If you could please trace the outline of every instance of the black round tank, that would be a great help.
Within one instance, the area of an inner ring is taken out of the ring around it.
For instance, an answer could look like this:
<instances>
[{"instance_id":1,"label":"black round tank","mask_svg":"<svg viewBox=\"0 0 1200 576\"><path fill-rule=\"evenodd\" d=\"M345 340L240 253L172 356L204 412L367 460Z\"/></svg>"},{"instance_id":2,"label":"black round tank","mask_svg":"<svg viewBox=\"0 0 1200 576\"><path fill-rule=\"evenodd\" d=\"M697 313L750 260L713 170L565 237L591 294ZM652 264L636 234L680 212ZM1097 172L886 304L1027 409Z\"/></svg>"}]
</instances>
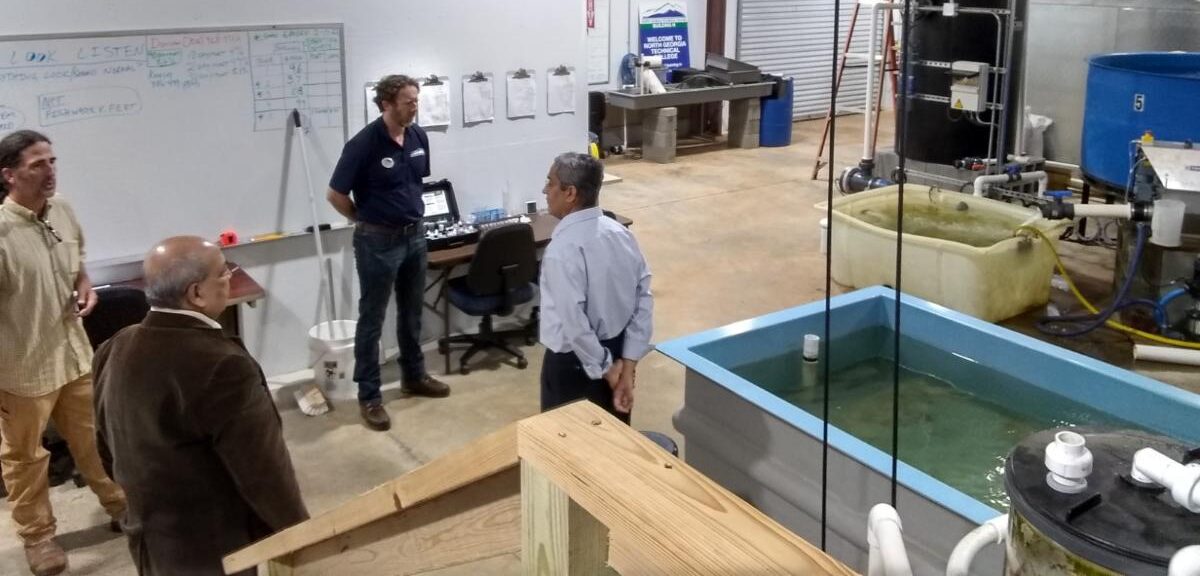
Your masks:
<instances>
[{"instance_id":1,"label":"black round tank","mask_svg":"<svg viewBox=\"0 0 1200 576\"><path fill-rule=\"evenodd\" d=\"M1186 463L1190 457L1188 447L1168 438L1139 431L1097 431L1084 428L1071 430L1084 436L1093 457L1093 470L1087 480L1088 487L1079 494L1064 494L1050 488L1046 481L1045 447L1061 429L1038 432L1026 438L1012 450L1006 462L1005 485L1011 501L1008 561L1005 574L1164 574L1172 555L1182 547L1195 544L1200 537L1200 516L1175 504L1163 487L1143 485L1132 480L1130 474L1134 453L1143 448L1152 448L1177 461Z\"/></svg>"},{"instance_id":2,"label":"black round tank","mask_svg":"<svg viewBox=\"0 0 1200 576\"><path fill-rule=\"evenodd\" d=\"M996 56L997 23L991 14L960 14L949 18L938 12L914 12L916 16L910 27L910 92L948 97L950 93L949 69L918 65L917 61L934 61L939 62L968 61L983 62L993 67ZM931 163L948 164L965 157L985 157L988 150L988 127L971 123L963 112L951 109L947 104L909 98L906 104L908 108L905 144L905 156L910 159ZM964 0L959 7L1006 8L1008 3L1003 0ZM1001 76L992 74L991 82L1002 82ZM992 113L980 113L985 121ZM998 122L1001 116L997 111L995 117Z\"/></svg>"}]
</instances>

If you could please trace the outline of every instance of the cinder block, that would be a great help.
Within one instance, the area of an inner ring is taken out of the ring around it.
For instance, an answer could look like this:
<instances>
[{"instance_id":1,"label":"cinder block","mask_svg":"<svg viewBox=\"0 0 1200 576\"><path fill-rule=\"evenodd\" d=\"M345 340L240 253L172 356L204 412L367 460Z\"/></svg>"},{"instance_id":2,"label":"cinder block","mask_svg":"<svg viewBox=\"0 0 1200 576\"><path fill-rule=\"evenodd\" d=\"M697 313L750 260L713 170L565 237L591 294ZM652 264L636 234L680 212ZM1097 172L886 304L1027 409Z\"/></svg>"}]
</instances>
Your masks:
<instances>
[{"instance_id":1,"label":"cinder block","mask_svg":"<svg viewBox=\"0 0 1200 576\"><path fill-rule=\"evenodd\" d=\"M644 111L642 126L642 155L644 159L662 163L670 163L675 161L675 150L677 142L677 130L678 112L676 108L671 107Z\"/></svg>"}]
</instances>

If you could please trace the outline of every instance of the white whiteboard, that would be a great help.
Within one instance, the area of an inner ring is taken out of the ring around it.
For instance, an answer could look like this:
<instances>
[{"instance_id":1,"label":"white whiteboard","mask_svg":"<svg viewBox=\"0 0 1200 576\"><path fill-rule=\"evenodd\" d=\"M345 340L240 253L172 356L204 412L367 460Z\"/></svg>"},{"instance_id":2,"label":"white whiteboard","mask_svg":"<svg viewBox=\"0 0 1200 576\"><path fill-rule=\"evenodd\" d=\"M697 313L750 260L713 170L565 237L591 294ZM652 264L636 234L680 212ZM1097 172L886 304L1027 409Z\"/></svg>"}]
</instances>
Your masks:
<instances>
[{"instance_id":1,"label":"white whiteboard","mask_svg":"<svg viewBox=\"0 0 1200 576\"><path fill-rule=\"evenodd\" d=\"M84 229L90 261L141 255L158 239L177 234L193 234L215 239L223 230L232 229L245 241L257 234L301 231L312 222L298 137L288 125L290 112L298 108L309 130L305 139L321 222L341 220L324 200L325 185L347 136L342 25L321 24L9 37L0 37L0 136L21 128L36 129L51 138L59 162L59 194L74 204Z\"/></svg>"}]
</instances>

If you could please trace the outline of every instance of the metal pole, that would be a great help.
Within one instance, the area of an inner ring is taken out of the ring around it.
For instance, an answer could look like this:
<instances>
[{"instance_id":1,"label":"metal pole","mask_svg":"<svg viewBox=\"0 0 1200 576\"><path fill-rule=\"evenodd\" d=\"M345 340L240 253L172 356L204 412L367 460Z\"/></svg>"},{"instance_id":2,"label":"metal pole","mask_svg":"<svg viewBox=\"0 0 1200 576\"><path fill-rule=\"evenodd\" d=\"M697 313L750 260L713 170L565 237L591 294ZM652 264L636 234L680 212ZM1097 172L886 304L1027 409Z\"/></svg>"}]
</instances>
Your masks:
<instances>
[{"instance_id":1,"label":"metal pole","mask_svg":"<svg viewBox=\"0 0 1200 576\"><path fill-rule=\"evenodd\" d=\"M333 322L336 317L336 311L333 290L333 279L331 263L326 258L322 240L314 190L306 147L304 129L301 122L299 111L294 109L292 113L292 119L299 138L301 153L308 190L315 242L318 257L325 270L323 281L326 285L327 306L326 307L328 315L327 320L330 326L330 337L338 337L333 334Z\"/></svg>"}]
</instances>

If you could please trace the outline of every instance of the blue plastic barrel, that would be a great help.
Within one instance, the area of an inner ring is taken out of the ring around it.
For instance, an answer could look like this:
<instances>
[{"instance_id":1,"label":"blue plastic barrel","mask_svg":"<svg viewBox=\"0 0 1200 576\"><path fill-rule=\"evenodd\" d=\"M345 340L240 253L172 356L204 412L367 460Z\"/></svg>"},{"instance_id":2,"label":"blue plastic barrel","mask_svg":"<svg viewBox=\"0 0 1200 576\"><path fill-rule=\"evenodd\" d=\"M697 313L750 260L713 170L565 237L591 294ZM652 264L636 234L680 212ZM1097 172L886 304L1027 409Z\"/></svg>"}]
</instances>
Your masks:
<instances>
[{"instance_id":1,"label":"blue plastic barrel","mask_svg":"<svg viewBox=\"0 0 1200 576\"><path fill-rule=\"evenodd\" d=\"M760 122L760 145L770 147L786 146L791 144L794 93L792 78L786 78L779 82L782 87L776 93L761 99Z\"/></svg>"},{"instance_id":2,"label":"blue plastic barrel","mask_svg":"<svg viewBox=\"0 0 1200 576\"><path fill-rule=\"evenodd\" d=\"M1200 53L1171 52L1102 54L1090 58L1084 112L1081 167L1085 174L1117 189L1125 189L1130 167L1130 142L1138 139L1147 131L1151 131L1156 140L1179 141L1200 141Z\"/></svg>"}]
</instances>

